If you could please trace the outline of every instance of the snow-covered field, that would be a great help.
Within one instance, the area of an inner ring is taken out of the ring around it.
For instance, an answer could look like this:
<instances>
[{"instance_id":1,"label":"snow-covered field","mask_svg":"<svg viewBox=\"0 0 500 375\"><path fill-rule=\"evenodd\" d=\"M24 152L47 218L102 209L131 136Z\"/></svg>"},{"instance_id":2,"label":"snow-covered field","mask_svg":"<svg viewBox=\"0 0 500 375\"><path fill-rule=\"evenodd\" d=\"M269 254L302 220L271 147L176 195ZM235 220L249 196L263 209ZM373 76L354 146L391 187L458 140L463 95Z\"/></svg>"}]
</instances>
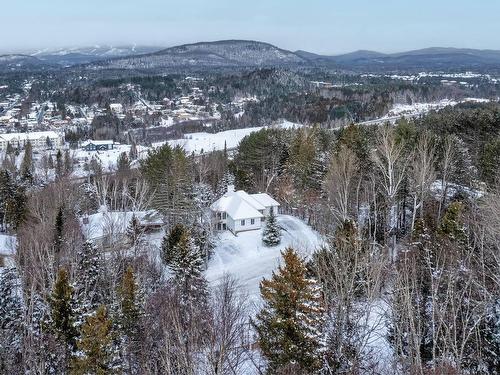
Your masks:
<instances>
[{"instance_id":1,"label":"snow-covered field","mask_svg":"<svg viewBox=\"0 0 500 375\"><path fill-rule=\"evenodd\" d=\"M130 153L131 145L115 144L113 150L101 151L86 151L82 149L78 149L72 153L73 158L82 163L81 168L83 164L89 162L93 158L99 162L105 172L115 171L117 166L117 162L121 154L124 152L128 155ZM149 148L144 146L137 145L136 147L139 159L146 157ZM75 168L73 175L77 177L82 176L86 176L88 173L80 168Z\"/></svg>"},{"instance_id":2,"label":"snow-covered field","mask_svg":"<svg viewBox=\"0 0 500 375\"><path fill-rule=\"evenodd\" d=\"M282 239L280 245L273 247L265 247L262 243L262 235L261 230L256 230L240 233L236 236L229 232L224 232L219 235L214 252L208 266L206 277L211 284L216 284L226 273L236 279L250 298L251 302L258 303L260 299L259 283L264 278L269 278L281 263L281 251L290 246L305 258L309 256L323 244L320 235L299 219L288 215L278 215L278 222L282 228Z\"/></svg>"},{"instance_id":3,"label":"snow-covered field","mask_svg":"<svg viewBox=\"0 0 500 375\"><path fill-rule=\"evenodd\" d=\"M444 99L437 102L425 103L401 104L395 104L386 116L389 117L401 115L408 115L424 114L432 110L437 110L442 109L448 106L455 106L460 103L469 102L483 103L491 101L489 99L477 98L465 98L465 99L458 101L448 99Z\"/></svg>"},{"instance_id":4,"label":"snow-covered field","mask_svg":"<svg viewBox=\"0 0 500 375\"><path fill-rule=\"evenodd\" d=\"M198 154L219 150L223 150L225 145L229 149L236 148L243 138L248 135L269 127L253 127L247 128L230 130L217 133L212 133L202 132L185 134L183 139L172 140L168 141L171 146L182 146L186 152ZM283 129L297 128L302 126L302 125L286 121L284 121L274 126ZM153 143L152 147L159 147L165 144L167 142L159 142L157 143Z\"/></svg>"},{"instance_id":5,"label":"snow-covered field","mask_svg":"<svg viewBox=\"0 0 500 375\"><path fill-rule=\"evenodd\" d=\"M409 118L422 116L432 111L437 111L449 106L455 106L461 103L469 102L482 103L490 102L490 99L478 98L465 98L465 99L458 101L448 99L444 99L436 102L405 104L394 104L387 114L377 119L361 122L360 125L376 125L383 124L387 122L394 123L399 119L403 117Z\"/></svg>"}]
</instances>

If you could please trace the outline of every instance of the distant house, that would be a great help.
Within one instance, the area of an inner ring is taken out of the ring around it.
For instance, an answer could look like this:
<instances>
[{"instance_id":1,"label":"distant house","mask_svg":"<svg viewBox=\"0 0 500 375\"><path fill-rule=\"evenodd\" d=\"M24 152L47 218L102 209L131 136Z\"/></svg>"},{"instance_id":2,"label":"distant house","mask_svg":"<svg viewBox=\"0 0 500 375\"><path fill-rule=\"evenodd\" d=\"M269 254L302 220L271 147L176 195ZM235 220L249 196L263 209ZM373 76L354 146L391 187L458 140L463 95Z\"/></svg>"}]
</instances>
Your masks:
<instances>
[{"instance_id":1,"label":"distant house","mask_svg":"<svg viewBox=\"0 0 500 375\"><path fill-rule=\"evenodd\" d=\"M123 212L119 211L109 211L103 210L100 212L86 216L80 219L82 231L87 239L92 240L94 243L106 246L122 242L127 240L126 236L127 230L134 215L138 221L139 227L143 233L159 231L164 224L162 215L157 210L139 211L134 212L130 211Z\"/></svg>"},{"instance_id":2,"label":"distant house","mask_svg":"<svg viewBox=\"0 0 500 375\"><path fill-rule=\"evenodd\" d=\"M271 210L277 213L279 207L279 203L266 193L249 194L242 190L234 191L234 186L231 185L223 196L213 203L210 207L215 219L215 230L229 230L235 234L239 232L260 229L265 221Z\"/></svg>"},{"instance_id":3,"label":"distant house","mask_svg":"<svg viewBox=\"0 0 500 375\"><path fill-rule=\"evenodd\" d=\"M41 149L60 148L63 144L63 136L57 132L51 131L45 131L41 132L13 133L0 134L0 151L5 151L9 144L15 148L24 148L28 140L31 144L33 149Z\"/></svg>"},{"instance_id":4,"label":"distant house","mask_svg":"<svg viewBox=\"0 0 500 375\"><path fill-rule=\"evenodd\" d=\"M122 104L118 103L113 103L109 105L111 111L116 114L121 114L123 112L123 108Z\"/></svg>"},{"instance_id":5,"label":"distant house","mask_svg":"<svg viewBox=\"0 0 500 375\"><path fill-rule=\"evenodd\" d=\"M112 140L103 140L101 141L90 140L86 141L81 144L81 148L86 151L103 151L112 150L114 147L114 141Z\"/></svg>"}]
</instances>

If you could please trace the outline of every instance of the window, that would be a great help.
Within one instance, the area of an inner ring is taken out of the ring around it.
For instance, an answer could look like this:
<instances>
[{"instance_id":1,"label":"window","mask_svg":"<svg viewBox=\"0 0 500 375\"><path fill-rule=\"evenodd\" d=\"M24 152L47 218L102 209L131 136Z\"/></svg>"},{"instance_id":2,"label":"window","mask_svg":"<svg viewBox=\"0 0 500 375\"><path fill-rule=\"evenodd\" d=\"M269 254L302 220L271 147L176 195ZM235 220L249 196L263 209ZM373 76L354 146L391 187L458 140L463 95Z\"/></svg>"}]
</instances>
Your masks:
<instances>
[{"instance_id":1,"label":"window","mask_svg":"<svg viewBox=\"0 0 500 375\"><path fill-rule=\"evenodd\" d=\"M251 225L254 225L255 223L255 219L251 219Z\"/></svg>"},{"instance_id":2,"label":"window","mask_svg":"<svg viewBox=\"0 0 500 375\"><path fill-rule=\"evenodd\" d=\"M261 222L264 222L265 220L265 218L263 217L261 217Z\"/></svg>"},{"instance_id":3,"label":"window","mask_svg":"<svg viewBox=\"0 0 500 375\"><path fill-rule=\"evenodd\" d=\"M245 220L241 220L241 226L244 226L245 224Z\"/></svg>"},{"instance_id":4,"label":"window","mask_svg":"<svg viewBox=\"0 0 500 375\"><path fill-rule=\"evenodd\" d=\"M226 219L226 212L223 212L222 217L222 219Z\"/></svg>"}]
</instances>

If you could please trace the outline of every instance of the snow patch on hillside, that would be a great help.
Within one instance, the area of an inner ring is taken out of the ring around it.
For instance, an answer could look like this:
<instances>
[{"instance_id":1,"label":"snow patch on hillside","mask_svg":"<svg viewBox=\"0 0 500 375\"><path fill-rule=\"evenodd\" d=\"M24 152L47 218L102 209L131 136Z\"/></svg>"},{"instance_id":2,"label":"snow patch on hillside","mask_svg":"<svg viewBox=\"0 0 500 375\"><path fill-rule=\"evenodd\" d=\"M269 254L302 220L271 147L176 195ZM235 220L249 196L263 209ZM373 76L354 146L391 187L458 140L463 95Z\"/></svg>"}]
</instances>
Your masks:
<instances>
[{"instance_id":1,"label":"snow patch on hillside","mask_svg":"<svg viewBox=\"0 0 500 375\"><path fill-rule=\"evenodd\" d=\"M200 154L213 151L223 150L226 145L226 149L232 149L237 147L243 138L252 133L257 132L263 129L274 127L284 129L298 128L302 126L301 124L294 123L287 121L283 121L277 125L269 126L255 127L230 130L217 133L210 133L204 132L188 133L181 139L172 140L165 142L152 143L153 148L160 147L168 142L172 147L179 146L183 148L188 153Z\"/></svg>"}]
</instances>

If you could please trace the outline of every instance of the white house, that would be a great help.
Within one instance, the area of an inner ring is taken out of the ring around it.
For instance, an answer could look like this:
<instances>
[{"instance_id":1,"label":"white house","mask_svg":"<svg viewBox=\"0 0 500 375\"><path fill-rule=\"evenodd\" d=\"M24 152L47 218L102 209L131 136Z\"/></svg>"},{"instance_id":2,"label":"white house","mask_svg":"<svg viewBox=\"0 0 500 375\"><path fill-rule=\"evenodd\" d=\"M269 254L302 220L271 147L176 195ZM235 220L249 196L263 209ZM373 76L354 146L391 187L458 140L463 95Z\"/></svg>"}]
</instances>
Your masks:
<instances>
[{"instance_id":1,"label":"white house","mask_svg":"<svg viewBox=\"0 0 500 375\"><path fill-rule=\"evenodd\" d=\"M234 191L234 186L230 185L227 192L210 206L215 218L215 228L218 230L229 230L235 234L244 231L260 229L272 208L274 213L278 212L279 203L266 193L249 194L242 190Z\"/></svg>"},{"instance_id":2,"label":"white house","mask_svg":"<svg viewBox=\"0 0 500 375\"><path fill-rule=\"evenodd\" d=\"M3 151L7 149L8 143L15 148L19 147L24 148L25 144L29 141L34 149L60 148L63 144L63 136L59 133L52 131L43 131L39 132L17 133L12 133L0 134L0 150Z\"/></svg>"}]
</instances>

